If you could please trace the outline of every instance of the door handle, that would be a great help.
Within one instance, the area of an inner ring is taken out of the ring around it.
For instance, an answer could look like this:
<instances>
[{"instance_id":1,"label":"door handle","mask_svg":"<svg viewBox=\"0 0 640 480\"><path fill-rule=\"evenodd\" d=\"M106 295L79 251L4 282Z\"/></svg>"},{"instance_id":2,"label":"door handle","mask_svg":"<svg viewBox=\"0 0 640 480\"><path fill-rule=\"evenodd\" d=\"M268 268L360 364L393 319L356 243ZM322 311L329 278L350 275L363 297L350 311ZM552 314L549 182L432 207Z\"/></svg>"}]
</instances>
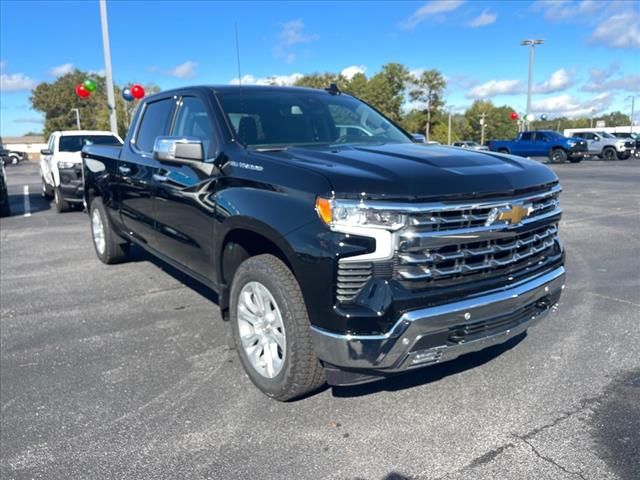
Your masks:
<instances>
[{"instance_id":1,"label":"door handle","mask_svg":"<svg viewBox=\"0 0 640 480\"><path fill-rule=\"evenodd\" d=\"M123 166L119 166L118 169L122 175L127 175L131 172L131 168L129 167Z\"/></svg>"},{"instance_id":2,"label":"door handle","mask_svg":"<svg viewBox=\"0 0 640 480\"><path fill-rule=\"evenodd\" d=\"M153 174L153 179L158 182L166 182L168 179L168 177L164 175L157 174Z\"/></svg>"}]
</instances>

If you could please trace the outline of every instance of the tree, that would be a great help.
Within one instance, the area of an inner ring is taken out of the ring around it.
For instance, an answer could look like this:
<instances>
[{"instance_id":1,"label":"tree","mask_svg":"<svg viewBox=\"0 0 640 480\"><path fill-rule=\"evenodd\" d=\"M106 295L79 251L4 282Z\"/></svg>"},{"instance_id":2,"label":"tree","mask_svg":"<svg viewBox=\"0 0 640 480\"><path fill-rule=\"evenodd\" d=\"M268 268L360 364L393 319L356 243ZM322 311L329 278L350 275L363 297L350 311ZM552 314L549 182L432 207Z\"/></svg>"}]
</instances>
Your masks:
<instances>
[{"instance_id":1,"label":"tree","mask_svg":"<svg viewBox=\"0 0 640 480\"><path fill-rule=\"evenodd\" d=\"M446 81L438 70L432 69L423 71L419 76L412 78L413 87L410 93L410 98L414 101L419 101L425 104L426 115L425 136L429 142L432 112L444 105L442 98L443 91L446 86Z\"/></svg>"},{"instance_id":2,"label":"tree","mask_svg":"<svg viewBox=\"0 0 640 480\"><path fill-rule=\"evenodd\" d=\"M106 77L78 70L73 71L60 77L51 83L44 82L38 85L32 92L30 101L33 108L46 114L43 135L47 138L51 132L58 130L68 130L77 128L75 115L70 109L79 108L81 128L95 130L110 130L109 113L107 106L106 83ZM138 102L125 102L121 95L121 88L115 86L116 111L118 120L118 132L122 137L126 134L131 116ZM96 89L89 98L84 99L77 96L75 92L75 87L86 79L92 79L96 84ZM145 87L146 95L161 91L157 85L149 85Z\"/></svg>"},{"instance_id":3,"label":"tree","mask_svg":"<svg viewBox=\"0 0 640 480\"><path fill-rule=\"evenodd\" d=\"M340 87L344 85L346 81L346 78L340 74L326 72L324 73L317 73L305 75L297 80L294 84L296 86L306 87L320 89L325 89L332 83L336 84Z\"/></svg>"},{"instance_id":4,"label":"tree","mask_svg":"<svg viewBox=\"0 0 640 480\"><path fill-rule=\"evenodd\" d=\"M396 63L390 63L384 65L381 70L370 79L361 97L365 101L373 106L395 122L400 122L402 119L402 107L405 100L405 86L409 76L409 72L403 65Z\"/></svg>"},{"instance_id":5,"label":"tree","mask_svg":"<svg viewBox=\"0 0 640 480\"><path fill-rule=\"evenodd\" d=\"M465 139L477 141L481 141L481 132L482 126L480 121L484 113L485 131L485 141L490 139L513 138L517 132L517 123L511 119L510 115L515 110L507 105L495 107L491 101L476 100L464 114L466 122L464 133Z\"/></svg>"}]
</instances>

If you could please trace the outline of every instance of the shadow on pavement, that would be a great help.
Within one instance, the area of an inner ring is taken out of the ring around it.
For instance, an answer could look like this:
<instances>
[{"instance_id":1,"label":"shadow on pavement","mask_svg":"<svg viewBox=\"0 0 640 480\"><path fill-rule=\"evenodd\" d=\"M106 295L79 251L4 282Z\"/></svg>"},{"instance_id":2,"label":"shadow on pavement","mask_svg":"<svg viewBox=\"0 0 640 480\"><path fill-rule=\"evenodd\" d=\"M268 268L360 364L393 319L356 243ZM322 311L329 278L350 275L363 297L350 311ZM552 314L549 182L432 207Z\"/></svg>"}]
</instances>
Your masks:
<instances>
[{"instance_id":1,"label":"shadow on pavement","mask_svg":"<svg viewBox=\"0 0 640 480\"><path fill-rule=\"evenodd\" d=\"M392 376L382 380L361 385L345 387L333 387L333 396L338 397L355 397L368 395L382 391L397 391L415 387L435 382L445 377L457 374L482 365L489 362L519 344L527 336L526 331L502 344L487 348L481 351L468 354L451 361L422 368L408 372Z\"/></svg>"},{"instance_id":2,"label":"shadow on pavement","mask_svg":"<svg viewBox=\"0 0 640 480\"><path fill-rule=\"evenodd\" d=\"M29 194L29 213L34 214L43 211L49 210L51 208L50 201L42 196L41 194ZM17 216L21 216L26 213L25 206L25 196L22 194L10 194L8 196L10 207L10 213L9 217Z\"/></svg>"}]
</instances>

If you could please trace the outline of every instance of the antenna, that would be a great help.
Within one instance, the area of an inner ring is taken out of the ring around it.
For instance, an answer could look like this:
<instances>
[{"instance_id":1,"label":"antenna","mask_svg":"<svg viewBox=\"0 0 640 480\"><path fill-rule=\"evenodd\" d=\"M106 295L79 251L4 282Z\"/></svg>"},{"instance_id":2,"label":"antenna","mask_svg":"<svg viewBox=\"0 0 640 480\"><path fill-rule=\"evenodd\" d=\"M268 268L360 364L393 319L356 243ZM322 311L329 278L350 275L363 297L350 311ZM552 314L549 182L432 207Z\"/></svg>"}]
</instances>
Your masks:
<instances>
[{"instance_id":1,"label":"antenna","mask_svg":"<svg viewBox=\"0 0 640 480\"><path fill-rule=\"evenodd\" d=\"M241 70L240 63L240 53L239 49L238 30L238 25L236 21L235 24L235 29L236 51L237 59L238 79L238 83L240 87L242 84Z\"/></svg>"}]
</instances>

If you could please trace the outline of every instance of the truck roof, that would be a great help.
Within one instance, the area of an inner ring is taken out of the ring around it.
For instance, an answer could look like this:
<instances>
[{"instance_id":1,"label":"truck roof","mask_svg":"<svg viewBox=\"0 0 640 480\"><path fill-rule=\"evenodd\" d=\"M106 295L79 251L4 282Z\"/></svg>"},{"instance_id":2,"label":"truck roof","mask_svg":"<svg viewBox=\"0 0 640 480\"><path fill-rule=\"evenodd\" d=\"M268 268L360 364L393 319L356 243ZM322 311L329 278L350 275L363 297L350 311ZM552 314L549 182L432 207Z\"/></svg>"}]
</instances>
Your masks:
<instances>
[{"instance_id":1,"label":"truck roof","mask_svg":"<svg viewBox=\"0 0 640 480\"><path fill-rule=\"evenodd\" d=\"M59 136L82 135L117 135L110 131L94 130L67 130L63 131L56 131L52 133L61 135Z\"/></svg>"},{"instance_id":2,"label":"truck roof","mask_svg":"<svg viewBox=\"0 0 640 480\"><path fill-rule=\"evenodd\" d=\"M168 90L164 90L156 94L145 97L145 100L161 95L162 96L173 93L177 94L186 90L212 90L217 93L223 93L238 92L242 91L246 92L267 91L283 91L298 92L323 93L325 90L306 87L285 86L265 85L194 85L192 86L188 86L180 87Z\"/></svg>"}]
</instances>

